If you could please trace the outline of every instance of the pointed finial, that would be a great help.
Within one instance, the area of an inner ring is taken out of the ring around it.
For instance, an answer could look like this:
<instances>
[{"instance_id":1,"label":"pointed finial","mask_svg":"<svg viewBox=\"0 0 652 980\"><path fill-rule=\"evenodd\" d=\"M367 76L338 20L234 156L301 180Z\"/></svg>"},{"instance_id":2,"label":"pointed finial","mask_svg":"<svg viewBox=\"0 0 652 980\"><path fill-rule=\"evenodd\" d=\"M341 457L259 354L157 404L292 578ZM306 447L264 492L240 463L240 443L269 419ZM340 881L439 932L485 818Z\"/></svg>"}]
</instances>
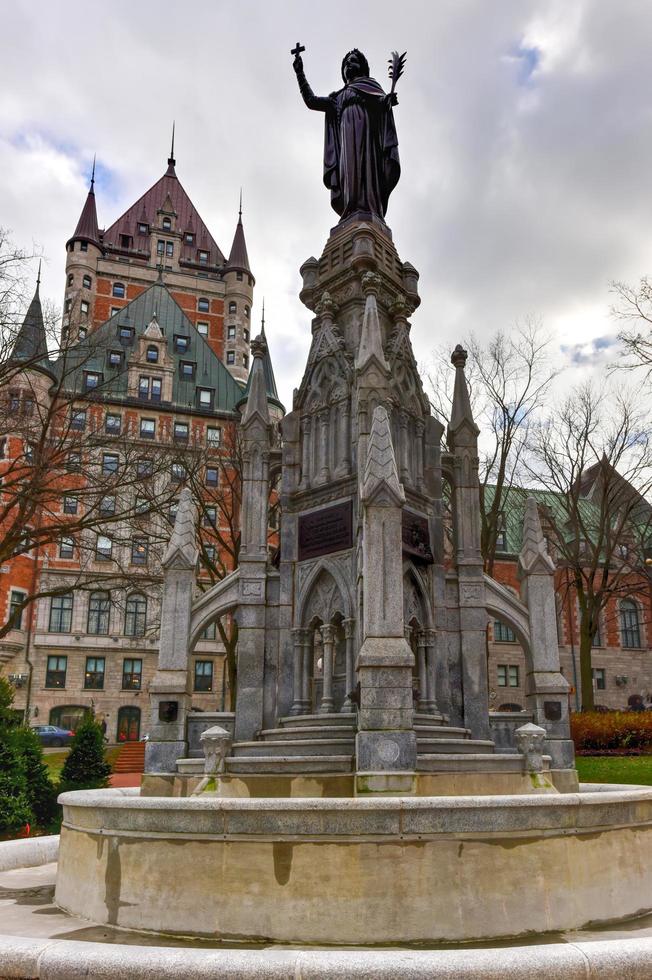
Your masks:
<instances>
[{"instance_id":1,"label":"pointed finial","mask_svg":"<svg viewBox=\"0 0 652 980\"><path fill-rule=\"evenodd\" d=\"M239 209L239 220L241 223L242 217L242 188L240 188Z\"/></svg>"},{"instance_id":2,"label":"pointed finial","mask_svg":"<svg viewBox=\"0 0 652 980\"><path fill-rule=\"evenodd\" d=\"M168 159L168 165L174 167L176 163L174 156L175 127L175 120L173 120L172 132L170 157Z\"/></svg>"},{"instance_id":3,"label":"pointed finial","mask_svg":"<svg viewBox=\"0 0 652 980\"><path fill-rule=\"evenodd\" d=\"M42 260L40 259L39 258L39 262L38 271L36 285L36 291L38 292L40 286L41 278L41 264Z\"/></svg>"},{"instance_id":4,"label":"pointed finial","mask_svg":"<svg viewBox=\"0 0 652 980\"><path fill-rule=\"evenodd\" d=\"M94 192L95 173L96 161L96 154L94 154L93 162L91 179L90 186L90 192Z\"/></svg>"},{"instance_id":5,"label":"pointed finial","mask_svg":"<svg viewBox=\"0 0 652 980\"><path fill-rule=\"evenodd\" d=\"M265 300L263 296L262 303L261 329L261 336L265 338Z\"/></svg>"}]
</instances>

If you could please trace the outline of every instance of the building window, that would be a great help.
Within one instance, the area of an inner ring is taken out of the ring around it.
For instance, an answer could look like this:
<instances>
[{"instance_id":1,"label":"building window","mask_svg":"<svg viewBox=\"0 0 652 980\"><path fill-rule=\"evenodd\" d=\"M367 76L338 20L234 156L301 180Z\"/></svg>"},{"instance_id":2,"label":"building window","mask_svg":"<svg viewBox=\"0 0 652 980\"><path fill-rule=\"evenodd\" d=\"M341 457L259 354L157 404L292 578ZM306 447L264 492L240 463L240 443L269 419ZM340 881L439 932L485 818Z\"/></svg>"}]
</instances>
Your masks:
<instances>
[{"instance_id":1,"label":"building window","mask_svg":"<svg viewBox=\"0 0 652 980\"><path fill-rule=\"evenodd\" d=\"M149 228L148 224L144 223L139 223L138 226L138 233L141 235L147 235L149 232Z\"/></svg>"},{"instance_id":2,"label":"building window","mask_svg":"<svg viewBox=\"0 0 652 980\"><path fill-rule=\"evenodd\" d=\"M235 351L227 351L226 360L227 365L234 365L235 363Z\"/></svg>"},{"instance_id":3,"label":"building window","mask_svg":"<svg viewBox=\"0 0 652 980\"><path fill-rule=\"evenodd\" d=\"M150 400L154 402L160 402L162 391L162 379L153 377L142 376L139 378L138 395L141 400Z\"/></svg>"},{"instance_id":4,"label":"building window","mask_svg":"<svg viewBox=\"0 0 652 980\"><path fill-rule=\"evenodd\" d=\"M46 688L64 688L66 683L67 661L67 656L48 656L47 663L45 685Z\"/></svg>"},{"instance_id":5,"label":"building window","mask_svg":"<svg viewBox=\"0 0 652 980\"><path fill-rule=\"evenodd\" d=\"M83 340L86 338L87 334L87 329L84 327L80 327L78 331L78 338L79 340Z\"/></svg>"},{"instance_id":6,"label":"building window","mask_svg":"<svg viewBox=\"0 0 652 980\"><path fill-rule=\"evenodd\" d=\"M23 611L22 604L26 596L24 592L12 589L10 593L9 616L8 621L12 623L12 629L22 630L22 623Z\"/></svg>"},{"instance_id":7,"label":"building window","mask_svg":"<svg viewBox=\"0 0 652 980\"><path fill-rule=\"evenodd\" d=\"M641 648L641 639L638 604L630 599L620 601L621 644L622 648Z\"/></svg>"},{"instance_id":8,"label":"building window","mask_svg":"<svg viewBox=\"0 0 652 980\"><path fill-rule=\"evenodd\" d=\"M606 672L604 668L594 668L592 672L593 674L593 678L596 690L600 690L602 691L606 689Z\"/></svg>"},{"instance_id":9,"label":"building window","mask_svg":"<svg viewBox=\"0 0 652 980\"><path fill-rule=\"evenodd\" d=\"M110 366L115 368L121 366L123 357L123 353L120 351L113 351L113 350L109 352L109 356L108 358Z\"/></svg>"},{"instance_id":10,"label":"building window","mask_svg":"<svg viewBox=\"0 0 652 980\"><path fill-rule=\"evenodd\" d=\"M210 447L219 447L221 444L221 439L222 431L220 427L213 427L209 426L206 430L207 445Z\"/></svg>"},{"instance_id":11,"label":"building window","mask_svg":"<svg viewBox=\"0 0 652 980\"><path fill-rule=\"evenodd\" d=\"M156 423L154 419L141 418L140 423L140 437L144 439L154 439L155 437Z\"/></svg>"},{"instance_id":12,"label":"building window","mask_svg":"<svg viewBox=\"0 0 652 980\"><path fill-rule=\"evenodd\" d=\"M84 300L83 299L80 303L80 310L81 314L86 315L88 314L89 310L89 305L88 301Z\"/></svg>"},{"instance_id":13,"label":"building window","mask_svg":"<svg viewBox=\"0 0 652 980\"><path fill-rule=\"evenodd\" d=\"M194 234L191 232L186 232L185 235L185 243L188 244L193 244L194 240Z\"/></svg>"},{"instance_id":14,"label":"building window","mask_svg":"<svg viewBox=\"0 0 652 980\"><path fill-rule=\"evenodd\" d=\"M86 391L92 390L98 388L102 382L103 378L102 374L95 372L88 372L84 372L84 382Z\"/></svg>"},{"instance_id":15,"label":"building window","mask_svg":"<svg viewBox=\"0 0 652 980\"><path fill-rule=\"evenodd\" d=\"M211 692L213 683L213 661L207 661L195 660L194 679L194 690L197 692Z\"/></svg>"},{"instance_id":16,"label":"building window","mask_svg":"<svg viewBox=\"0 0 652 980\"><path fill-rule=\"evenodd\" d=\"M204 322L198 322L197 327L198 333L202 336L208 336L209 328L208 323Z\"/></svg>"},{"instance_id":17,"label":"building window","mask_svg":"<svg viewBox=\"0 0 652 980\"><path fill-rule=\"evenodd\" d=\"M237 303L234 301L230 301L228 305L228 313L231 314L236 314L237 312Z\"/></svg>"},{"instance_id":18,"label":"building window","mask_svg":"<svg viewBox=\"0 0 652 980\"><path fill-rule=\"evenodd\" d=\"M513 630L508 626L500 621L496 620L493 627L493 637L495 642L504 643L516 643L516 637Z\"/></svg>"},{"instance_id":19,"label":"building window","mask_svg":"<svg viewBox=\"0 0 652 980\"><path fill-rule=\"evenodd\" d=\"M153 464L152 460L145 458L137 459L136 466L136 474L139 479L147 479L153 476Z\"/></svg>"},{"instance_id":20,"label":"building window","mask_svg":"<svg viewBox=\"0 0 652 980\"><path fill-rule=\"evenodd\" d=\"M110 316L112 317L119 313L121 309L122 308L118 307L112 306L110 309Z\"/></svg>"},{"instance_id":21,"label":"building window","mask_svg":"<svg viewBox=\"0 0 652 980\"><path fill-rule=\"evenodd\" d=\"M134 593L128 597L125 610L125 627L124 631L126 636L139 637L145 635L147 614L147 599L145 595Z\"/></svg>"},{"instance_id":22,"label":"building window","mask_svg":"<svg viewBox=\"0 0 652 980\"><path fill-rule=\"evenodd\" d=\"M92 690L102 690L104 686L105 664L105 657L87 657L86 662L84 678L84 688Z\"/></svg>"},{"instance_id":23,"label":"building window","mask_svg":"<svg viewBox=\"0 0 652 980\"><path fill-rule=\"evenodd\" d=\"M164 217L162 223L162 229L168 231L172 229L172 223L170 218L168 217Z\"/></svg>"},{"instance_id":24,"label":"building window","mask_svg":"<svg viewBox=\"0 0 652 980\"><path fill-rule=\"evenodd\" d=\"M154 345L147 346L146 357L147 362L152 363L157 363L159 359L159 352L158 347Z\"/></svg>"},{"instance_id":25,"label":"building window","mask_svg":"<svg viewBox=\"0 0 652 980\"><path fill-rule=\"evenodd\" d=\"M244 314L245 318L249 319L250 315L250 309L248 305L244 305Z\"/></svg>"},{"instance_id":26,"label":"building window","mask_svg":"<svg viewBox=\"0 0 652 980\"><path fill-rule=\"evenodd\" d=\"M143 566L147 564L148 560L148 540L144 537L135 537L132 542L131 553L131 563L135 565L139 565Z\"/></svg>"},{"instance_id":27,"label":"building window","mask_svg":"<svg viewBox=\"0 0 652 980\"><path fill-rule=\"evenodd\" d=\"M105 495L100 499L99 510L100 515L104 517L115 515L116 505L116 497L113 495Z\"/></svg>"},{"instance_id":28,"label":"building window","mask_svg":"<svg viewBox=\"0 0 652 980\"><path fill-rule=\"evenodd\" d=\"M519 687L519 667L516 665L497 665L497 682L499 687Z\"/></svg>"},{"instance_id":29,"label":"building window","mask_svg":"<svg viewBox=\"0 0 652 980\"><path fill-rule=\"evenodd\" d=\"M244 328L243 333L243 337L245 341L245 342L249 342L250 334L249 330Z\"/></svg>"},{"instance_id":30,"label":"building window","mask_svg":"<svg viewBox=\"0 0 652 980\"><path fill-rule=\"evenodd\" d=\"M70 273L67 278L67 285L68 287L72 286L74 281L74 277L72 273Z\"/></svg>"},{"instance_id":31,"label":"building window","mask_svg":"<svg viewBox=\"0 0 652 980\"><path fill-rule=\"evenodd\" d=\"M85 252L89 251L88 250L88 242L86 241L81 241L80 244L80 251Z\"/></svg>"},{"instance_id":32,"label":"building window","mask_svg":"<svg viewBox=\"0 0 652 980\"><path fill-rule=\"evenodd\" d=\"M214 544L203 543L202 545L205 556L208 561L213 564L215 563L216 555L216 548ZM211 636L205 635L207 639L215 639L215 624L212 624L212 628L213 635ZM211 627L208 627L203 633L207 634Z\"/></svg>"},{"instance_id":33,"label":"building window","mask_svg":"<svg viewBox=\"0 0 652 980\"><path fill-rule=\"evenodd\" d=\"M592 641L592 647L594 648L603 646L601 634L601 625L599 619L598 620L597 628Z\"/></svg>"},{"instance_id":34,"label":"building window","mask_svg":"<svg viewBox=\"0 0 652 980\"><path fill-rule=\"evenodd\" d=\"M102 591L91 593L89 601L87 628L87 633L94 635L108 635L109 631L110 612L111 602L109 593Z\"/></svg>"},{"instance_id":35,"label":"building window","mask_svg":"<svg viewBox=\"0 0 652 980\"><path fill-rule=\"evenodd\" d=\"M66 466L68 472L79 472L81 469L81 453L77 452L70 452L67 459Z\"/></svg>"},{"instance_id":36,"label":"building window","mask_svg":"<svg viewBox=\"0 0 652 980\"><path fill-rule=\"evenodd\" d=\"M198 391L198 404L201 409L208 410L213 409L213 399L214 395L213 390L201 388Z\"/></svg>"},{"instance_id":37,"label":"building window","mask_svg":"<svg viewBox=\"0 0 652 980\"><path fill-rule=\"evenodd\" d=\"M218 468L214 467L206 467L206 473L205 482L207 486L215 487L218 486L219 480L219 472Z\"/></svg>"},{"instance_id":38,"label":"building window","mask_svg":"<svg viewBox=\"0 0 652 980\"><path fill-rule=\"evenodd\" d=\"M246 352L243 355L243 366L248 369L249 361L249 356Z\"/></svg>"},{"instance_id":39,"label":"building window","mask_svg":"<svg viewBox=\"0 0 652 980\"><path fill-rule=\"evenodd\" d=\"M197 307L198 311L204 313L208 313L210 304L207 298L202 297L198 299Z\"/></svg>"},{"instance_id":40,"label":"building window","mask_svg":"<svg viewBox=\"0 0 652 980\"><path fill-rule=\"evenodd\" d=\"M95 557L97 561L110 561L112 557L112 539L105 535L98 534L96 541Z\"/></svg>"},{"instance_id":41,"label":"building window","mask_svg":"<svg viewBox=\"0 0 652 980\"><path fill-rule=\"evenodd\" d=\"M172 242L166 242L166 256L171 258L173 255L174 247Z\"/></svg>"},{"instance_id":42,"label":"building window","mask_svg":"<svg viewBox=\"0 0 652 980\"><path fill-rule=\"evenodd\" d=\"M188 380L192 380L195 375L195 363L193 362L182 361L180 364L180 374L183 379Z\"/></svg>"},{"instance_id":43,"label":"building window","mask_svg":"<svg viewBox=\"0 0 652 980\"><path fill-rule=\"evenodd\" d=\"M236 326L232 325L227 327L227 339L235 339L236 335Z\"/></svg>"},{"instance_id":44,"label":"building window","mask_svg":"<svg viewBox=\"0 0 652 980\"><path fill-rule=\"evenodd\" d=\"M64 307L64 311L65 313L69 313L71 309L72 305L72 301L70 297L65 299Z\"/></svg>"},{"instance_id":45,"label":"building window","mask_svg":"<svg viewBox=\"0 0 652 980\"><path fill-rule=\"evenodd\" d=\"M188 336L175 334L174 337L174 348L175 352L180 353L185 353L189 350L190 346L190 339Z\"/></svg>"},{"instance_id":46,"label":"building window","mask_svg":"<svg viewBox=\"0 0 652 980\"><path fill-rule=\"evenodd\" d=\"M119 435L121 431L121 415L119 414L108 413L105 417L105 432L110 435Z\"/></svg>"},{"instance_id":47,"label":"building window","mask_svg":"<svg viewBox=\"0 0 652 980\"><path fill-rule=\"evenodd\" d=\"M236 273L236 277L237 281L243 281L243 275L242 271L237 271Z\"/></svg>"},{"instance_id":48,"label":"building window","mask_svg":"<svg viewBox=\"0 0 652 980\"><path fill-rule=\"evenodd\" d=\"M165 249L165 241L163 240L158 240L157 243L157 255L162 256L164 255Z\"/></svg>"},{"instance_id":49,"label":"building window","mask_svg":"<svg viewBox=\"0 0 652 980\"><path fill-rule=\"evenodd\" d=\"M120 325L118 329L118 335L121 343L125 346L130 346L133 342L134 334L134 330L132 327L124 325Z\"/></svg>"},{"instance_id":50,"label":"building window","mask_svg":"<svg viewBox=\"0 0 652 980\"><path fill-rule=\"evenodd\" d=\"M119 282L114 282L112 288L112 296L116 298L125 298L125 287L123 283Z\"/></svg>"},{"instance_id":51,"label":"building window","mask_svg":"<svg viewBox=\"0 0 652 980\"><path fill-rule=\"evenodd\" d=\"M73 606L73 599L72 595L61 595L52 597L50 606L49 631L57 633L69 633L71 630Z\"/></svg>"},{"instance_id":52,"label":"building window","mask_svg":"<svg viewBox=\"0 0 652 980\"><path fill-rule=\"evenodd\" d=\"M102 471L104 475L111 475L117 473L119 464L119 458L117 454L109 453L103 453Z\"/></svg>"},{"instance_id":53,"label":"building window","mask_svg":"<svg viewBox=\"0 0 652 980\"><path fill-rule=\"evenodd\" d=\"M214 506L204 506L204 525L210 527L216 527L217 523L217 508Z\"/></svg>"},{"instance_id":54,"label":"building window","mask_svg":"<svg viewBox=\"0 0 652 980\"><path fill-rule=\"evenodd\" d=\"M201 250L198 253L198 258L199 264L203 265L207 265L209 260L209 252Z\"/></svg>"},{"instance_id":55,"label":"building window","mask_svg":"<svg viewBox=\"0 0 652 980\"><path fill-rule=\"evenodd\" d=\"M142 516L149 513L151 507L150 502L146 496L136 495L134 503L134 508L136 516Z\"/></svg>"},{"instance_id":56,"label":"building window","mask_svg":"<svg viewBox=\"0 0 652 980\"><path fill-rule=\"evenodd\" d=\"M186 476L186 472L183 464L175 462L176 463L172 463L171 470L171 480L176 483L183 482ZM176 506L175 508L175 514L176 512Z\"/></svg>"},{"instance_id":57,"label":"building window","mask_svg":"<svg viewBox=\"0 0 652 980\"><path fill-rule=\"evenodd\" d=\"M507 535L504 513L499 513L497 517L496 549L497 552L507 552Z\"/></svg>"},{"instance_id":58,"label":"building window","mask_svg":"<svg viewBox=\"0 0 652 980\"><path fill-rule=\"evenodd\" d=\"M20 393L17 391L11 391L9 394L9 408L10 412L15 413L19 412L20 408Z\"/></svg>"},{"instance_id":59,"label":"building window","mask_svg":"<svg viewBox=\"0 0 652 980\"><path fill-rule=\"evenodd\" d=\"M126 658L123 662L122 689L129 690L141 690L142 668L142 659Z\"/></svg>"},{"instance_id":60,"label":"building window","mask_svg":"<svg viewBox=\"0 0 652 980\"><path fill-rule=\"evenodd\" d=\"M71 414L70 429L73 431L84 431L86 427L87 414L85 410L77 409L73 409Z\"/></svg>"},{"instance_id":61,"label":"building window","mask_svg":"<svg viewBox=\"0 0 652 980\"><path fill-rule=\"evenodd\" d=\"M64 537L60 539L59 550L59 558L68 559L72 559L74 556L74 539L71 537Z\"/></svg>"},{"instance_id":62,"label":"building window","mask_svg":"<svg viewBox=\"0 0 652 980\"><path fill-rule=\"evenodd\" d=\"M189 427L188 423L178 421L174 421L173 436L176 441L188 441L189 435Z\"/></svg>"},{"instance_id":63,"label":"building window","mask_svg":"<svg viewBox=\"0 0 652 980\"><path fill-rule=\"evenodd\" d=\"M78 504L79 502L77 496L73 495L64 495L63 500L63 513L73 515L77 514L78 510Z\"/></svg>"},{"instance_id":64,"label":"building window","mask_svg":"<svg viewBox=\"0 0 652 980\"><path fill-rule=\"evenodd\" d=\"M82 284L83 282L83 287L89 289L92 287L92 283L91 276L87 275L84 275L83 277Z\"/></svg>"},{"instance_id":65,"label":"building window","mask_svg":"<svg viewBox=\"0 0 652 980\"><path fill-rule=\"evenodd\" d=\"M216 639L216 623L212 623L203 630L201 635L201 639L211 641Z\"/></svg>"},{"instance_id":66,"label":"building window","mask_svg":"<svg viewBox=\"0 0 652 980\"><path fill-rule=\"evenodd\" d=\"M132 236L125 234L120 234L120 244L121 248L126 249L130 249L132 246Z\"/></svg>"}]
</instances>

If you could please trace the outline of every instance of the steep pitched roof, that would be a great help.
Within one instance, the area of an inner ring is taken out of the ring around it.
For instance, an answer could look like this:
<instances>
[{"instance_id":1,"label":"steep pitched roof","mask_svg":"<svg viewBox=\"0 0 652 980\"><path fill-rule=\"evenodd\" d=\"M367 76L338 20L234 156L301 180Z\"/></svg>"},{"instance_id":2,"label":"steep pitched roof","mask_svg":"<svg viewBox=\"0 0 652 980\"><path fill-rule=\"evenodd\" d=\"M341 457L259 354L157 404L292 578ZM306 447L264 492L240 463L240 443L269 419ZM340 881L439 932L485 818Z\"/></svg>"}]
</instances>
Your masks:
<instances>
[{"instance_id":1,"label":"steep pitched roof","mask_svg":"<svg viewBox=\"0 0 652 980\"><path fill-rule=\"evenodd\" d=\"M242 212L240 211L237 225L227 264L228 268L240 269L250 273L250 269L244 232L242 221Z\"/></svg>"},{"instance_id":2,"label":"steep pitched roof","mask_svg":"<svg viewBox=\"0 0 652 980\"><path fill-rule=\"evenodd\" d=\"M94 187L94 177L92 177L90 187L81 214L74 232L67 244L76 240L86 240L100 247L100 236L99 232Z\"/></svg>"},{"instance_id":3,"label":"steep pitched roof","mask_svg":"<svg viewBox=\"0 0 652 980\"><path fill-rule=\"evenodd\" d=\"M158 210L172 210L177 216L176 229L183 233L191 230L195 238L192 244L188 244L184 237L181 242L180 262L196 262L198 249L210 252L210 265L219 266L224 265L224 256L176 175L173 158L170 160L166 173L110 226L103 232L102 241L105 246L118 248L121 235L132 236L135 244L138 240L138 225L143 222L151 226L156 224Z\"/></svg>"},{"instance_id":4,"label":"steep pitched roof","mask_svg":"<svg viewBox=\"0 0 652 980\"><path fill-rule=\"evenodd\" d=\"M262 364L264 373L265 385L267 400L278 407L285 413L285 407L280 401L275 380L273 367L265 332L264 323L264 312L261 330L261 338L265 341L264 352L262 358ZM250 371L242 397L241 396L238 408L247 401L251 387L253 371Z\"/></svg>"},{"instance_id":5,"label":"steep pitched roof","mask_svg":"<svg viewBox=\"0 0 652 980\"><path fill-rule=\"evenodd\" d=\"M151 286L94 331L68 354L68 363L60 368L73 378L69 386L82 391L84 382L83 375L85 371L103 372L105 381L103 391L107 397L128 397L128 373L125 369L113 370L108 364L108 351L122 349L119 339L119 327L128 326L134 329L136 338L146 334L154 317L167 342L168 353L174 360L172 407L185 408L198 412L197 388L208 388L214 391L213 412L232 412L243 393L243 388L232 376L176 302L165 285L159 281ZM182 378L179 366L181 361L190 361L196 364L194 378ZM189 338L188 350L182 352L175 351L175 336ZM126 353L137 348L135 343ZM73 357L76 363L70 364Z\"/></svg>"},{"instance_id":6,"label":"steep pitched roof","mask_svg":"<svg viewBox=\"0 0 652 980\"><path fill-rule=\"evenodd\" d=\"M37 281L35 292L22 324L16 337L10 359L14 361L31 363L42 358L47 359L47 346L43 316L39 292L39 281Z\"/></svg>"}]
</instances>

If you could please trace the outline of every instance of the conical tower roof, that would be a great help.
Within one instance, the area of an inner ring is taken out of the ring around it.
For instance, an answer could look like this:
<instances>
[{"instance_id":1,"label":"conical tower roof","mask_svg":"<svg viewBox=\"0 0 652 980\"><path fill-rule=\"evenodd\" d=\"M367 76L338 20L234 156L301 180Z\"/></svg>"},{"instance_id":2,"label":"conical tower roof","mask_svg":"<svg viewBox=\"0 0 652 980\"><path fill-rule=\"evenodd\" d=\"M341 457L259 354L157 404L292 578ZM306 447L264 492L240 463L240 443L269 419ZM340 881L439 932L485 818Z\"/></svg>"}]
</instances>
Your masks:
<instances>
[{"instance_id":1,"label":"conical tower roof","mask_svg":"<svg viewBox=\"0 0 652 980\"><path fill-rule=\"evenodd\" d=\"M40 268L34 295L15 340L9 361L14 364L23 363L32 368L41 369L50 375L54 375L48 357L47 344L41 303L39 290L40 284Z\"/></svg>"},{"instance_id":2,"label":"conical tower roof","mask_svg":"<svg viewBox=\"0 0 652 980\"><path fill-rule=\"evenodd\" d=\"M94 182L95 162L94 165L90 185L87 197L75 230L73 236L68 240L67 245L77 240L83 240L88 241L100 247L99 231L94 190Z\"/></svg>"},{"instance_id":3,"label":"conical tower roof","mask_svg":"<svg viewBox=\"0 0 652 980\"><path fill-rule=\"evenodd\" d=\"M242 198L240 204L238 220L227 264L227 268L233 268L242 270L251 273L248 256L242 220Z\"/></svg>"}]
</instances>

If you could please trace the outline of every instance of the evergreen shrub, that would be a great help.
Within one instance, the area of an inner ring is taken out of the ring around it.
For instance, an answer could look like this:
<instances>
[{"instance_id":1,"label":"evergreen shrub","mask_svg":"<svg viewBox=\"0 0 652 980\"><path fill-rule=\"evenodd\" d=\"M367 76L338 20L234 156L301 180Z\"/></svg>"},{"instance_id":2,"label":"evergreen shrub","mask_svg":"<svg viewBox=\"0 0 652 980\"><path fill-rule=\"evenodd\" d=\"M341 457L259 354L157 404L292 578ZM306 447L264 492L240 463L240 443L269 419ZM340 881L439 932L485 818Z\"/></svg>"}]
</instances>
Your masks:
<instances>
[{"instance_id":1,"label":"evergreen shrub","mask_svg":"<svg viewBox=\"0 0 652 980\"><path fill-rule=\"evenodd\" d=\"M79 726L71 744L71 748L61 772L59 791L102 788L108 786L108 778L111 772L111 766L105 761L103 735L99 724L89 715Z\"/></svg>"}]
</instances>

